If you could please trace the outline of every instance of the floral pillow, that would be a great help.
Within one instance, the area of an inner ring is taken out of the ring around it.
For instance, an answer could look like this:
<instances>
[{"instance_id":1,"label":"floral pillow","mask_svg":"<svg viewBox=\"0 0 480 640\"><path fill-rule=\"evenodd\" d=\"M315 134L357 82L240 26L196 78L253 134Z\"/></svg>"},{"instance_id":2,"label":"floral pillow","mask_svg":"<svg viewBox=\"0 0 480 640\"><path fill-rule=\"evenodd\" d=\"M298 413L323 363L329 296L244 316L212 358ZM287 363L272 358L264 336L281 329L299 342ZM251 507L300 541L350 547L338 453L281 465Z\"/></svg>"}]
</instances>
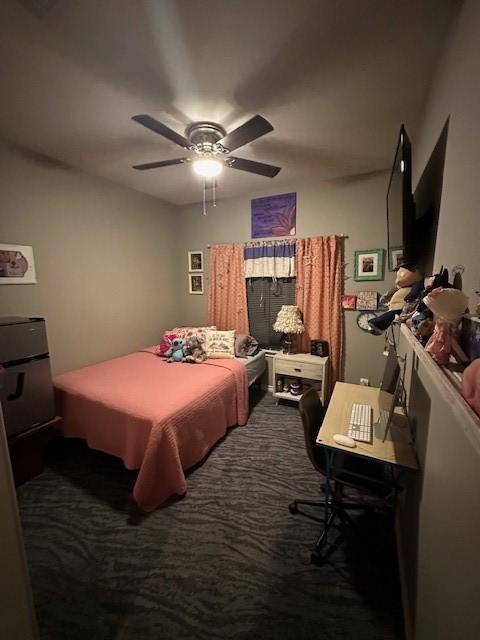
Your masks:
<instances>
[{"instance_id":1,"label":"floral pillow","mask_svg":"<svg viewBox=\"0 0 480 640\"><path fill-rule=\"evenodd\" d=\"M207 330L216 330L216 326L205 326L201 327L176 327L170 332L176 334L177 337L182 338L186 340L192 337L197 337L201 343L205 343Z\"/></svg>"},{"instance_id":2,"label":"floral pillow","mask_svg":"<svg viewBox=\"0 0 480 640\"><path fill-rule=\"evenodd\" d=\"M207 329L206 334L206 349L208 358L235 358L235 330L227 331L222 331L210 329Z\"/></svg>"},{"instance_id":3,"label":"floral pillow","mask_svg":"<svg viewBox=\"0 0 480 640\"><path fill-rule=\"evenodd\" d=\"M212 326L208 327L177 327L165 332L157 348L158 352L158 355L163 356L170 349L172 340L177 337L186 340L193 337L197 337L202 344L205 344L206 338L206 332L209 328L215 330L216 326Z\"/></svg>"}]
</instances>

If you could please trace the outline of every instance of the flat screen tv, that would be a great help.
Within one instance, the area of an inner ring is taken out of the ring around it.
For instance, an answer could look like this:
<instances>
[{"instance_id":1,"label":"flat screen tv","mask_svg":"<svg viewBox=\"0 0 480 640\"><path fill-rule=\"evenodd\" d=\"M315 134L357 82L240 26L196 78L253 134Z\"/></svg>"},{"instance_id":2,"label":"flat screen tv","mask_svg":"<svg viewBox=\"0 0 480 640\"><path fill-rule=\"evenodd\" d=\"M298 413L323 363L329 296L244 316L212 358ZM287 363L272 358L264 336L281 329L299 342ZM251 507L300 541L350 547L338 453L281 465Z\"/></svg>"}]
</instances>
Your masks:
<instances>
[{"instance_id":1,"label":"flat screen tv","mask_svg":"<svg viewBox=\"0 0 480 640\"><path fill-rule=\"evenodd\" d=\"M391 264L391 255L399 255L399 251L391 250L402 250L403 262L415 264L417 260L415 238L415 206L412 191L412 173L411 142L402 123L397 145L392 169L388 186L386 203L387 209L388 256L390 269L396 268L397 264Z\"/></svg>"}]
</instances>

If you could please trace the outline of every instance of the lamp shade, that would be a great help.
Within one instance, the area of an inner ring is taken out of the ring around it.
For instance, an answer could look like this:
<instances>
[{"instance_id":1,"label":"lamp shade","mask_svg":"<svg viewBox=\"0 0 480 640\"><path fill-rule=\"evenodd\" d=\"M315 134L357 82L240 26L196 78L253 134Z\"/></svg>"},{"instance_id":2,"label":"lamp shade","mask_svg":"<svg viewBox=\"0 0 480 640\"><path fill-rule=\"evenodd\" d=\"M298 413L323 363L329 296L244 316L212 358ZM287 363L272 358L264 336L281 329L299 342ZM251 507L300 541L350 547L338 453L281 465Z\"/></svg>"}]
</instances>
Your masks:
<instances>
[{"instance_id":1,"label":"lamp shade","mask_svg":"<svg viewBox=\"0 0 480 640\"><path fill-rule=\"evenodd\" d=\"M295 305L283 305L277 316L276 320L272 328L277 332L288 334L301 334L305 329L301 316L301 313L299 307Z\"/></svg>"}]
</instances>

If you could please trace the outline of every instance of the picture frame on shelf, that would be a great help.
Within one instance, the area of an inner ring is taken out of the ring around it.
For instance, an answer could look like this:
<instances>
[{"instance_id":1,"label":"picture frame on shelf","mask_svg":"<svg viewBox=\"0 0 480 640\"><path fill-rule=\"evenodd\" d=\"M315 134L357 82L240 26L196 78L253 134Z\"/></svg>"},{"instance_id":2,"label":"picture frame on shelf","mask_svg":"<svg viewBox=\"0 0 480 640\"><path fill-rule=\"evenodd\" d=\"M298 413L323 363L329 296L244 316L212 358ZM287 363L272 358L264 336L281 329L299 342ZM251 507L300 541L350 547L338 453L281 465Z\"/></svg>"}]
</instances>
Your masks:
<instances>
[{"instance_id":1,"label":"picture frame on shelf","mask_svg":"<svg viewBox=\"0 0 480 640\"><path fill-rule=\"evenodd\" d=\"M355 310L356 308L357 296L354 294L345 294L341 296L341 301L342 309L347 310Z\"/></svg>"},{"instance_id":2,"label":"picture frame on shelf","mask_svg":"<svg viewBox=\"0 0 480 640\"><path fill-rule=\"evenodd\" d=\"M395 271L403 262L403 247L401 246L389 247L389 271Z\"/></svg>"},{"instance_id":3,"label":"picture frame on shelf","mask_svg":"<svg viewBox=\"0 0 480 640\"><path fill-rule=\"evenodd\" d=\"M383 259L384 249L364 249L354 251L354 281L366 281L383 280Z\"/></svg>"},{"instance_id":4,"label":"picture frame on shelf","mask_svg":"<svg viewBox=\"0 0 480 640\"><path fill-rule=\"evenodd\" d=\"M204 271L203 251L188 251L188 271L192 273L200 273Z\"/></svg>"},{"instance_id":5,"label":"picture frame on shelf","mask_svg":"<svg viewBox=\"0 0 480 640\"><path fill-rule=\"evenodd\" d=\"M357 302L356 309L359 311L377 310L378 306L378 291L359 291L357 294Z\"/></svg>"},{"instance_id":6,"label":"picture frame on shelf","mask_svg":"<svg viewBox=\"0 0 480 640\"><path fill-rule=\"evenodd\" d=\"M204 278L203 274L197 273L188 273L189 283L189 294L193 294L200 295L204 293Z\"/></svg>"}]
</instances>

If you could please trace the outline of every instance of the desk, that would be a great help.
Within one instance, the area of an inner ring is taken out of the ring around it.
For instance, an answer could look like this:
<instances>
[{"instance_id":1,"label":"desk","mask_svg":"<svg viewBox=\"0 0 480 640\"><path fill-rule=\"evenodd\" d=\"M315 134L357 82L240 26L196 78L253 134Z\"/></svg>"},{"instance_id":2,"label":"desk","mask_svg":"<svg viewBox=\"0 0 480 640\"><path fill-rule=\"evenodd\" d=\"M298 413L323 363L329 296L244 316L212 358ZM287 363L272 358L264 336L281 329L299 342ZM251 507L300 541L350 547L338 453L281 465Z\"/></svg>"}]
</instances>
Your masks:
<instances>
[{"instance_id":1,"label":"desk","mask_svg":"<svg viewBox=\"0 0 480 640\"><path fill-rule=\"evenodd\" d=\"M375 425L379 418L380 410L381 394L387 393L376 388L337 382L334 388L324 420L316 440L317 444L354 455L370 458L393 465L417 470L418 466L415 452L412 444L411 433L406 416L399 413L394 414L387 439L382 443L383 433L378 433ZM342 434L347 435L348 426L353 403L369 404L373 411L373 439L372 444L358 442L355 448L346 447L336 443L333 439L333 434Z\"/></svg>"}]
</instances>

